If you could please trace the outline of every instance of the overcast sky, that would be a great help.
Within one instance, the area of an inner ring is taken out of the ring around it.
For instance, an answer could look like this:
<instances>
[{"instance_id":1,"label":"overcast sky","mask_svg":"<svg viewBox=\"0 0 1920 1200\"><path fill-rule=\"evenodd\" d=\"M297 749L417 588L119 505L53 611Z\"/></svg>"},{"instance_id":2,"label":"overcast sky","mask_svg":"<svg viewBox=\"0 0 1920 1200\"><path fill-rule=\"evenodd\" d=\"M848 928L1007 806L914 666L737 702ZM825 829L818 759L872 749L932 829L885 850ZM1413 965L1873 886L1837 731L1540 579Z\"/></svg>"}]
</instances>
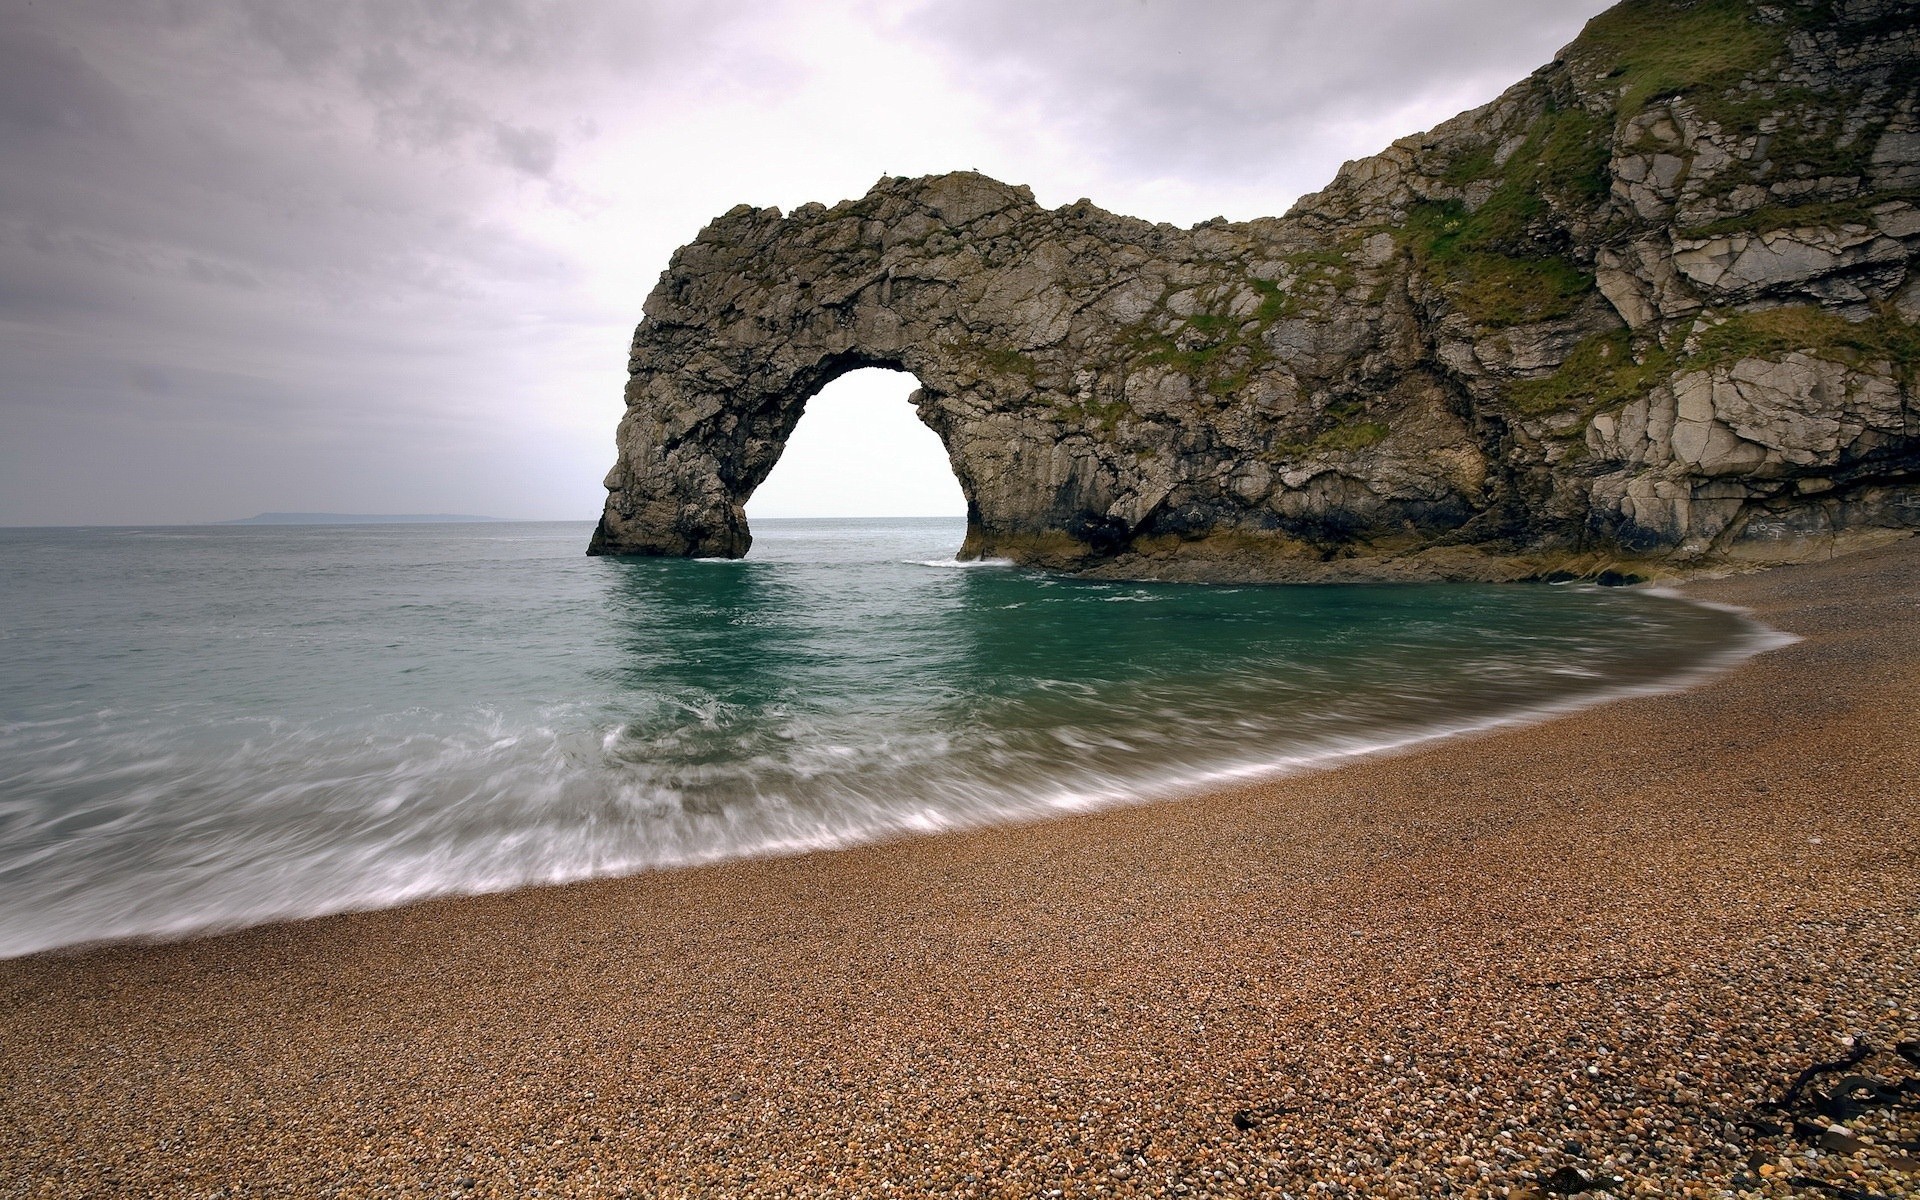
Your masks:
<instances>
[{"instance_id":1,"label":"overcast sky","mask_svg":"<svg viewBox=\"0 0 1920 1200\"><path fill-rule=\"evenodd\" d=\"M818 0L739 3L621 0L0 0L0 524L195 522L276 510L472 513L590 520L601 506L632 324L672 249L734 203L793 205L860 195L879 177L970 168L1031 187L1051 207L1085 196L1114 211L1178 223L1279 213L1350 159L1491 98L1568 43L1602 0ZM959 512L958 495L937 442L905 405L909 377L864 371L822 392L751 511L759 516Z\"/></svg>"}]
</instances>

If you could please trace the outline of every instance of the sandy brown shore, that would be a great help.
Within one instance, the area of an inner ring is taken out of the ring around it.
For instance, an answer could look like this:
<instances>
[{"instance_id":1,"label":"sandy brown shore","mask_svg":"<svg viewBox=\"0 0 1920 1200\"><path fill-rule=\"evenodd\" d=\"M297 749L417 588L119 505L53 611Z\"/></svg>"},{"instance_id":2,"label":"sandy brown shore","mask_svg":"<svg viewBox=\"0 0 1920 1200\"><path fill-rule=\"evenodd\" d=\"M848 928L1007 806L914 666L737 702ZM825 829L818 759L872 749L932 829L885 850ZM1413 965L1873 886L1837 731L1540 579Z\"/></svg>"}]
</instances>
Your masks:
<instances>
[{"instance_id":1,"label":"sandy brown shore","mask_svg":"<svg viewBox=\"0 0 1920 1200\"><path fill-rule=\"evenodd\" d=\"M1791 1114L1753 1114L1806 1066L1844 1054L1849 1036L1875 1052L1851 1070L1885 1081L1920 1073L1888 1049L1920 1028L1920 539L1829 562L1690 586L1699 597L1744 605L1804 639L1689 692L1622 702L1536 726L1438 743L1419 752L1180 801L1035 825L336 917L169 945L121 945L0 963L0 1196L1060 1195L1539 1196L1595 1183L1594 1195L1777 1195L1920 1195L1920 1166L1888 1141L1920 1138L1920 1109L1870 1109L1818 1144L1794 1137Z\"/></svg>"}]
</instances>

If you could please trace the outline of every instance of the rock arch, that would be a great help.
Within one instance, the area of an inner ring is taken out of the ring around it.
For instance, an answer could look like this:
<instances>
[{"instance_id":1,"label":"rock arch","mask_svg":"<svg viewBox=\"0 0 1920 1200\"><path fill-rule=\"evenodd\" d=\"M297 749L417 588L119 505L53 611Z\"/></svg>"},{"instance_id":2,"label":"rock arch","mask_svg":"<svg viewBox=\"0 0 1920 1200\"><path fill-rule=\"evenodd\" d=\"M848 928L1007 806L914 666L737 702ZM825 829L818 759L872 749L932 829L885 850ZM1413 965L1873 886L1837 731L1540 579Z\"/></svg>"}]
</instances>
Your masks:
<instances>
[{"instance_id":1,"label":"rock arch","mask_svg":"<svg viewBox=\"0 0 1920 1200\"><path fill-rule=\"evenodd\" d=\"M863 200L829 209L810 204L784 219L778 211L736 207L678 252L647 306L631 352L626 415L619 430L620 460L608 478L609 502L591 549L596 553L734 557L751 545L743 505L776 462L808 399L839 375L868 366L906 371L921 384L912 399L921 418L941 439L968 505L965 557L1016 552L1022 558L1079 559L1131 531L1123 514L1142 514L1160 499L1129 487L1096 436L1041 378L1042 357L1067 339L1075 296L1090 289L1054 246L1030 254L1022 236L1043 212L1028 192L968 173L921 181L888 181Z\"/></svg>"},{"instance_id":2,"label":"rock arch","mask_svg":"<svg viewBox=\"0 0 1920 1200\"><path fill-rule=\"evenodd\" d=\"M734 208L678 252L650 298L634 340L618 462L606 481L610 496L591 553L738 557L751 544L742 506L776 460L806 400L839 373L869 365L908 371L922 384L912 399L921 418L942 440L969 507L963 557L1002 556L1037 565L1081 569L1124 558L1321 560L1321 542L1417 523L1453 527L1470 517L1485 471L1442 389L1423 372L1405 372L1356 402L1348 389L1304 397L1299 369L1328 361L1331 374L1378 335L1375 318L1328 330L1287 308L1292 258L1316 253L1317 238L1284 238L1277 222L1185 230L1112 215L1085 203L1045 211L1027 190L966 172L918 180L885 179L861 200L795 210ZM1353 444L1324 435L1370 406L1400 414L1394 429L1364 424ZM1465 444L1435 452L1436 437Z\"/></svg>"},{"instance_id":3,"label":"rock arch","mask_svg":"<svg viewBox=\"0 0 1920 1200\"><path fill-rule=\"evenodd\" d=\"M636 372L642 403L634 406L622 428L622 444L636 449L639 478L618 470L608 478L608 489L626 503L609 506L609 516L595 533L592 553L734 558L745 555L752 541L743 507L775 467L808 402L830 383L849 372L874 367L920 375L912 364L921 356L878 350L870 344L827 348L800 343L791 355L759 362L758 370L724 372L731 385L696 370L671 370L665 379ZM972 528L973 490L946 438L942 438L966 499ZM926 421L923 386L909 398ZM702 349L697 360L711 371L711 349Z\"/></svg>"}]
</instances>

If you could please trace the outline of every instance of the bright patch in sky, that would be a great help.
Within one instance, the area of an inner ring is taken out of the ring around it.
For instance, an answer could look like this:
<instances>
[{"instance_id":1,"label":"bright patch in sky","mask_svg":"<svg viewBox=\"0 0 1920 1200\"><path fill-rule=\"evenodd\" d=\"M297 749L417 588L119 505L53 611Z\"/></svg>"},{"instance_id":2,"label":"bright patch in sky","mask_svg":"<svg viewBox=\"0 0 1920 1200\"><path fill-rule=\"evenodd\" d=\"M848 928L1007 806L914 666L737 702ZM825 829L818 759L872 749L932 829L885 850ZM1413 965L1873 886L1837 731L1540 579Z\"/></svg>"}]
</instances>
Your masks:
<instances>
[{"instance_id":1,"label":"bright patch in sky","mask_svg":"<svg viewBox=\"0 0 1920 1200\"><path fill-rule=\"evenodd\" d=\"M749 520L759 517L964 516L965 503L939 437L919 419L907 396L919 385L910 373L871 368L848 373L831 383L809 401L780 461L746 506Z\"/></svg>"}]
</instances>

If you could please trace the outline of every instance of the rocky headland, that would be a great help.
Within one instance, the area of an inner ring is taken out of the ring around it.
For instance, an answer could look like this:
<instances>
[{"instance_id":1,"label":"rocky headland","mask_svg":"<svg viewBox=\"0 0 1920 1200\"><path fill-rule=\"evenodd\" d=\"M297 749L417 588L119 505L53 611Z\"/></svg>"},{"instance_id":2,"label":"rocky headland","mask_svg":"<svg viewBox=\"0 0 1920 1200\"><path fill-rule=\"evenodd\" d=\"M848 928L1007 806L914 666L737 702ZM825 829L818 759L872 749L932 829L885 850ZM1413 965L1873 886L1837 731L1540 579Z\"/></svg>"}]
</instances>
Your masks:
<instances>
[{"instance_id":1,"label":"rocky headland","mask_svg":"<svg viewBox=\"0 0 1920 1200\"><path fill-rule=\"evenodd\" d=\"M1792 561L1920 529L1920 273L1920 15L1903 0L1629 0L1596 18L1558 58L1486 105L1354 163L1283 217L1176 228L1108 213L1084 201L1049 211L1026 190L971 173L881 181L864 198L782 212L739 205L672 256L634 337L618 457L590 553L739 557L751 543L742 505L773 467L808 398L844 371L875 365L914 373L918 415L942 437L970 510L963 554L1097 573L1192 578L1518 578L1617 571L1668 576L1725 564Z\"/></svg>"}]
</instances>

